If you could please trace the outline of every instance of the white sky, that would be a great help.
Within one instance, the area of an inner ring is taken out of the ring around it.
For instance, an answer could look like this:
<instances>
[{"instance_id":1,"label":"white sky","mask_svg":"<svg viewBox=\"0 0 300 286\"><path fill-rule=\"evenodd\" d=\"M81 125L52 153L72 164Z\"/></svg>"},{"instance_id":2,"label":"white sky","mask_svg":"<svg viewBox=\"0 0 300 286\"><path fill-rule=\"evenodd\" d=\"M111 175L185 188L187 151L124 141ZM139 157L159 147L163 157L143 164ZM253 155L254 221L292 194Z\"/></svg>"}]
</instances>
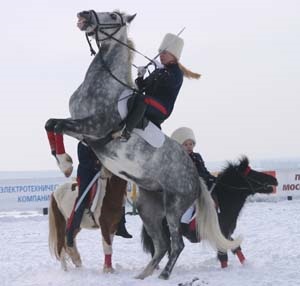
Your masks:
<instances>
[{"instance_id":1,"label":"white sky","mask_svg":"<svg viewBox=\"0 0 300 286\"><path fill-rule=\"evenodd\" d=\"M0 171L11 170L35 170L56 169L55 161L50 153L44 129L44 124L48 118L65 118L69 116L68 102L71 95L81 82L92 58L83 33L76 26L76 13L83 10L110 11L116 9L137 15L129 30L129 35L134 41L138 50L150 57L154 56L164 34L168 32L178 33L183 27L187 27L182 36L185 41L181 62L190 69L204 75L200 81L185 80L172 115L163 125L163 130L169 135L176 127L187 126L194 129L198 142L196 148L203 156L206 161L235 160L240 154L247 154L249 159L299 157L300 134L299 130L300 84L300 2L296 0L237 0L143 1L139 0L81 1L39 0L17 1L1 1L0 33L1 39L0 62L1 130ZM65 138L66 148L76 162L76 140L71 138ZM148 62L137 54L134 61L135 65L143 65Z\"/></svg>"}]
</instances>

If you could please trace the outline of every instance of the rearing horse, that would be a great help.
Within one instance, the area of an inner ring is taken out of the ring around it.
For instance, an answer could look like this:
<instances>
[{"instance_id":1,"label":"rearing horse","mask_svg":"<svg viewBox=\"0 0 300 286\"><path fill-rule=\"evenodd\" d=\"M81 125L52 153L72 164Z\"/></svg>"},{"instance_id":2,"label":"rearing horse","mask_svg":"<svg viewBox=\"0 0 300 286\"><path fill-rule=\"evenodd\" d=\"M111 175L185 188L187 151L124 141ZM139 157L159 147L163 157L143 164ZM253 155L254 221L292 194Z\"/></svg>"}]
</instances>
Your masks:
<instances>
[{"instance_id":1,"label":"rearing horse","mask_svg":"<svg viewBox=\"0 0 300 286\"><path fill-rule=\"evenodd\" d=\"M217 249L222 251L235 248L240 244L240 240L232 241L225 239L220 230L213 202L207 191L204 183L199 178L195 167L188 155L179 144L166 136L150 122L144 131L135 129L127 142L122 142L118 139L110 140L111 131L118 129L126 115L127 110L120 108L120 102L124 103L132 93L131 64L131 54L128 47L130 46L127 36L127 25L136 17L117 12L107 12L97 13L93 11L85 11L78 14L78 28L95 37L99 50L88 69L83 82L72 95L69 104L71 118L65 119L49 119L46 124L46 128L52 151L66 175L70 175L71 161L66 162L67 156L64 150L62 139L62 134L66 134L78 139L86 141L106 168L121 178L132 181L138 185L140 189L150 192L163 192L163 205L170 230L171 240L171 252L167 263L159 277L164 279L168 279L179 255L184 247L182 236L179 231L180 219L187 208L195 201L201 206L197 216L202 222L199 226L199 232L202 237L207 239ZM142 217L145 228L153 240L156 250L155 255L147 266L137 277L142 279L152 274L158 264L169 249L162 238L162 229L153 226L153 222L146 217ZM156 136L158 140L154 142L150 139ZM150 130L152 135L147 137ZM171 212L176 208L177 212Z\"/></svg>"}]
</instances>

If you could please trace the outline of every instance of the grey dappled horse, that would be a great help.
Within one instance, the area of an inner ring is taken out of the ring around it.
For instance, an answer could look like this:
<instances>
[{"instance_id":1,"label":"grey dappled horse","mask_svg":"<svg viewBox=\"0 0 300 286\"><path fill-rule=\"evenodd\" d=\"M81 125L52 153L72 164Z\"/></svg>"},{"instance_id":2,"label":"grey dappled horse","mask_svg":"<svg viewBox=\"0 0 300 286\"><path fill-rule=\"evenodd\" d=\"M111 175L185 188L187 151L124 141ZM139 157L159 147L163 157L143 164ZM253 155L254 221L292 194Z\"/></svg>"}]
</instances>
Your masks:
<instances>
[{"instance_id":1,"label":"grey dappled horse","mask_svg":"<svg viewBox=\"0 0 300 286\"><path fill-rule=\"evenodd\" d=\"M168 279L179 255L184 247L183 239L179 231L180 219L187 208L196 200L202 208L197 217L202 221L200 232L201 236L207 238L215 248L220 250L233 249L239 245L241 241L228 241L221 233L213 202L205 186L199 178L195 167L192 161L180 145L163 134L161 145L154 147L146 141L134 130L128 142L122 142L118 139L110 140L111 132L119 128L122 121L118 108L119 97L125 92L132 93L131 64L131 53L129 49L129 41L127 37L127 26L135 17L123 13L115 12L96 13L92 11L85 11L78 14L78 27L89 35L95 37L99 50L88 69L83 82L72 95L69 104L71 118L65 119L49 119L46 124L46 131L53 131L57 134L67 134L80 140L84 139L92 149L105 167L118 176L136 183L142 191L155 192L162 192L164 200L163 204L172 239L171 252L167 263L159 278ZM146 267L137 277L142 279L150 275L168 250L161 235L153 225L151 217L142 216L144 225L154 242L156 250L154 257ZM63 163L58 160L59 164Z\"/></svg>"}]
</instances>

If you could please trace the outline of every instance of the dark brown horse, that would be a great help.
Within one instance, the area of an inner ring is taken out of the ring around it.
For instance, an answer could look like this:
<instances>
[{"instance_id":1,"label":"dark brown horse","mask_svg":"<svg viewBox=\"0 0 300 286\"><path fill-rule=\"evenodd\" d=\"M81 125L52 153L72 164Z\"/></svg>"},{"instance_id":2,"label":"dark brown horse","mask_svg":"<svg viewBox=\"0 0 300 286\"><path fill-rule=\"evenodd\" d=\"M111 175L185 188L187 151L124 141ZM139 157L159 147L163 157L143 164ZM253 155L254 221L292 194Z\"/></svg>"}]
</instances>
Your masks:
<instances>
[{"instance_id":1,"label":"dark brown horse","mask_svg":"<svg viewBox=\"0 0 300 286\"><path fill-rule=\"evenodd\" d=\"M99 191L96 198L97 202L96 207L92 215L90 210L86 209L80 227L90 229L101 228L103 248L105 254L103 272L113 272L112 263L112 244L114 235L118 227L122 214L123 199L126 194L127 186L127 181L113 175L109 178L105 179L99 179L97 183L99 188ZM75 201L78 193L77 182L73 183L66 183L57 188L51 197L49 209L49 245L50 251L61 263L63 269L67 271L67 257L69 256L76 267L80 267L82 264L79 252L76 246L76 239L77 232L74 239L74 247L71 248L67 247L65 238L66 230L66 222L71 213Z\"/></svg>"}]
</instances>

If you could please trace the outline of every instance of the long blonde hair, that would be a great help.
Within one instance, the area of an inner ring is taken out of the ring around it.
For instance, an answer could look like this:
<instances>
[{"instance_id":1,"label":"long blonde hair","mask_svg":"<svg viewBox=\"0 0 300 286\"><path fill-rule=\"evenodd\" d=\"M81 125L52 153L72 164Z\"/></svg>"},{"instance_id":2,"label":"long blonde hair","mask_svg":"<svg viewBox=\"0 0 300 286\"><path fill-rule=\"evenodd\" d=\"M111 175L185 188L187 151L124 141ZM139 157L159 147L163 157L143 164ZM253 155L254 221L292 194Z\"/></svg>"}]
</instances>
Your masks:
<instances>
[{"instance_id":1,"label":"long blonde hair","mask_svg":"<svg viewBox=\"0 0 300 286\"><path fill-rule=\"evenodd\" d=\"M184 76L189 79L199 79L201 76L201 74L193 72L192 71L188 69L180 63L178 62L179 67L181 71L182 71Z\"/></svg>"}]
</instances>

